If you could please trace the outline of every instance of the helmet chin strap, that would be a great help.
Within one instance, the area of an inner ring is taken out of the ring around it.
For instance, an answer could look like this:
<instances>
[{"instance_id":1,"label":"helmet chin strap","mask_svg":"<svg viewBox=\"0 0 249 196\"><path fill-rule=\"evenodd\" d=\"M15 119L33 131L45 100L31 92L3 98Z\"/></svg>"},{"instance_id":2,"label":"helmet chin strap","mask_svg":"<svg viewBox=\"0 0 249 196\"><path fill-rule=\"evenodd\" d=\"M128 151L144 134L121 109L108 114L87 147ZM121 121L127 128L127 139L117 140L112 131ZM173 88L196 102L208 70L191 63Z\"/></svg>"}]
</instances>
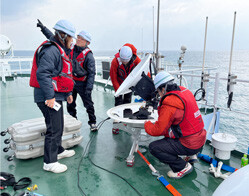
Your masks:
<instances>
[{"instance_id":1,"label":"helmet chin strap","mask_svg":"<svg viewBox=\"0 0 249 196\"><path fill-rule=\"evenodd\" d=\"M168 82L165 84L165 88L163 94L166 94L167 90Z\"/></svg>"},{"instance_id":2,"label":"helmet chin strap","mask_svg":"<svg viewBox=\"0 0 249 196\"><path fill-rule=\"evenodd\" d=\"M58 36L63 42L66 46L66 41L67 35L66 33L63 39L58 31L55 31L55 32Z\"/></svg>"},{"instance_id":3,"label":"helmet chin strap","mask_svg":"<svg viewBox=\"0 0 249 196\"><path fill-rule=\"evenodd\" d=\"M90 44L87 40L85 45L85 47L88 47L88 45ZM89 44L88 43L89 43Z\"/></svg>"},{"instance_id":4,"label":"helmet chin strap","mask_svg":"<svg viewBox=\"0 0 249 196\"><path fill-rule=\"evenodd\" d=\"M168 85L173 83L172 80L167 82L166 81L165 88L165 92L162 94L166 94L167 90L167 87Z\"/></svg>"}]
</instances>

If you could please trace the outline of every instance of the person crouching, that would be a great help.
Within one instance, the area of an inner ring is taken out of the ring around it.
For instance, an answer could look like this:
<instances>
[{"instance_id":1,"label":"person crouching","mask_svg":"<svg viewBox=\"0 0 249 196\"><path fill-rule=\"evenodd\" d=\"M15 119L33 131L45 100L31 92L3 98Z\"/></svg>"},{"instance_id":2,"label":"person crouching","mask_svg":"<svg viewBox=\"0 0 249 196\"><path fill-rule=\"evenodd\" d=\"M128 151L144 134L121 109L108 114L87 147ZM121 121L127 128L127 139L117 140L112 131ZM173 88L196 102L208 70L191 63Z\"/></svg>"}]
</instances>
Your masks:
<instances>
[{"instance_id":1,"label":"person crouching","mask_svg":"<svg viewBox=\"0 0 249 196\"><path fill-rule=\"evenodd\" d=\"M155 75L154 84L161 98L158 107L158 119L154 124L150 121L145 122L144 127L147 133L152 136L165 136L165 138L150 143L149 147L150 153L164 163L168 164L171 169L167 174L170 178L179 179L192 172L193 166L189 163L197 160L196 153L200 152L206 140L206 131L204 128L204 123L195 99L192 93L187 89L174 83L174 77L165 71L163 71ZM187 156L184 160L179 156L185 155Z\"/></svg>"}]
</instances>

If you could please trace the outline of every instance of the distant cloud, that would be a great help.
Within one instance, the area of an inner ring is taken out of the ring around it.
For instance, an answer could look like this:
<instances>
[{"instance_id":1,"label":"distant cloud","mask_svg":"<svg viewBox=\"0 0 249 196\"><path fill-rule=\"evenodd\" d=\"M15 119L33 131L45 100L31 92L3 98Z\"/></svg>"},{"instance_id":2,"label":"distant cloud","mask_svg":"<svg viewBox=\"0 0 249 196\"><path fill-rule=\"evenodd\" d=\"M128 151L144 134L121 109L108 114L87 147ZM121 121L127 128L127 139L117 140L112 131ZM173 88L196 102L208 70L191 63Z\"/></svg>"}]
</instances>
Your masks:
<instances>
[{"instance_id":1,"label":"distant cloud","mask_svg":"<svg viewBox=\"0 0 249 196\"><path fill-rule=\"evenodd\" d=\"M1 0L1 15L2 19L1 26L1 34L4 34L10 38L14 44L15 49L30 49L34 50L45 38L36 26L36 19L39 18L50 30L58 20L63 18L72 22L75 26L78 32L84 29L88 31L92 34L93 40L90 47L94 50L118 50L124 43L129 42L133 43L139 50L143 49L152 50L153 46L153 31L152 26L153 22L152 9L154 5L155 21L157 10L157 0L70 0L43 0L38 1L26 0ZM181 45L186 45L189 50L203 50L205 19L209 15L208 31L207 50L230 50L233 18L233 12L237 10L237 19L235 39L235 49L249 49L248 42L249 44L249 28L248 23L249 13L247 8L249 7L249 1L245 0L176 0L161 0L159 46L160 50L179 50Z\"/></svg>"}]
</instances>

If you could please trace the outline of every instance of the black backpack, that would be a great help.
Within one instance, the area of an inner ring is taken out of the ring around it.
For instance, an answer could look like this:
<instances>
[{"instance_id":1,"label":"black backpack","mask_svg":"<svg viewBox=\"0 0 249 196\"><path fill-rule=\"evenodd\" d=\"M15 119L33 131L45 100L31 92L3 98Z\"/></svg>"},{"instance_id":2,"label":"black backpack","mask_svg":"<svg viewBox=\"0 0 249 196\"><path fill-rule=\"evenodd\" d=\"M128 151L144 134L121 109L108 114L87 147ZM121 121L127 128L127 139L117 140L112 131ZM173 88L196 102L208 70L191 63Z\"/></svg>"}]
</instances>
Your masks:
<instances>
[{"instance_id":1,"label":"black backpack","mask_svg":"<svg viewBox=\"0 0 249 196\"><path fill-rule=\"evenodd\" d=\"M0 186L1 188L5 188L7 186L13 186L14 191L28 187L32 182L32 180L30 178L26 177L22 178L17 182L16 183L14 175L6 172L0 172Z\"/></svg>"},{"instance_id":2,"label":"black backpack","mask_svg":"<svg viewBox=\"0 0 249 196\"><path fill-rule=\"evenodd\" d=\"M9 173L4 172L0 172L0 177L1 175L0 180L0 187L11 186L12 186L16 183L14 175ZM5 178L7 180L4 180ZM3 177L4 179L2 179Z\"/></svg>"}]
</instances>

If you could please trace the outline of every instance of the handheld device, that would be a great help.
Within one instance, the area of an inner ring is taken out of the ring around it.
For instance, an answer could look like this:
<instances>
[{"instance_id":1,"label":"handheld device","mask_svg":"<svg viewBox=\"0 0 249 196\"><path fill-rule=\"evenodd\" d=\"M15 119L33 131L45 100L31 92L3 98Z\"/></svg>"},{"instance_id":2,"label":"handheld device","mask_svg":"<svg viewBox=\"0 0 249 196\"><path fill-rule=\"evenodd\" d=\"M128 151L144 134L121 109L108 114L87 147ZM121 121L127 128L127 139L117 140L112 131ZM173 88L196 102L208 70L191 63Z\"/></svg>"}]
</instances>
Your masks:
<instances>
[{"instance_id":1,"label":"handheld device","mask_svg":"<svg viewBox=\"0 0 249 196\"><path fill-rule=\"evenodd\" d=\"M60 108L61 106L59 103L55 101L54 103L53 110L54 108L57 112Z\"/></svg>"},{"instance_id":2,"label":"handheld device","mask_svg":"<svg viewBox=\"0 0 249 196\"><path fill-rule=\"evenodd\" d=\"M57 111L60 109L61 105L57 102L55 100L54 104L53 109ZM45 102L46 104L46 101Z\"/></svg>"}]
</instances>

